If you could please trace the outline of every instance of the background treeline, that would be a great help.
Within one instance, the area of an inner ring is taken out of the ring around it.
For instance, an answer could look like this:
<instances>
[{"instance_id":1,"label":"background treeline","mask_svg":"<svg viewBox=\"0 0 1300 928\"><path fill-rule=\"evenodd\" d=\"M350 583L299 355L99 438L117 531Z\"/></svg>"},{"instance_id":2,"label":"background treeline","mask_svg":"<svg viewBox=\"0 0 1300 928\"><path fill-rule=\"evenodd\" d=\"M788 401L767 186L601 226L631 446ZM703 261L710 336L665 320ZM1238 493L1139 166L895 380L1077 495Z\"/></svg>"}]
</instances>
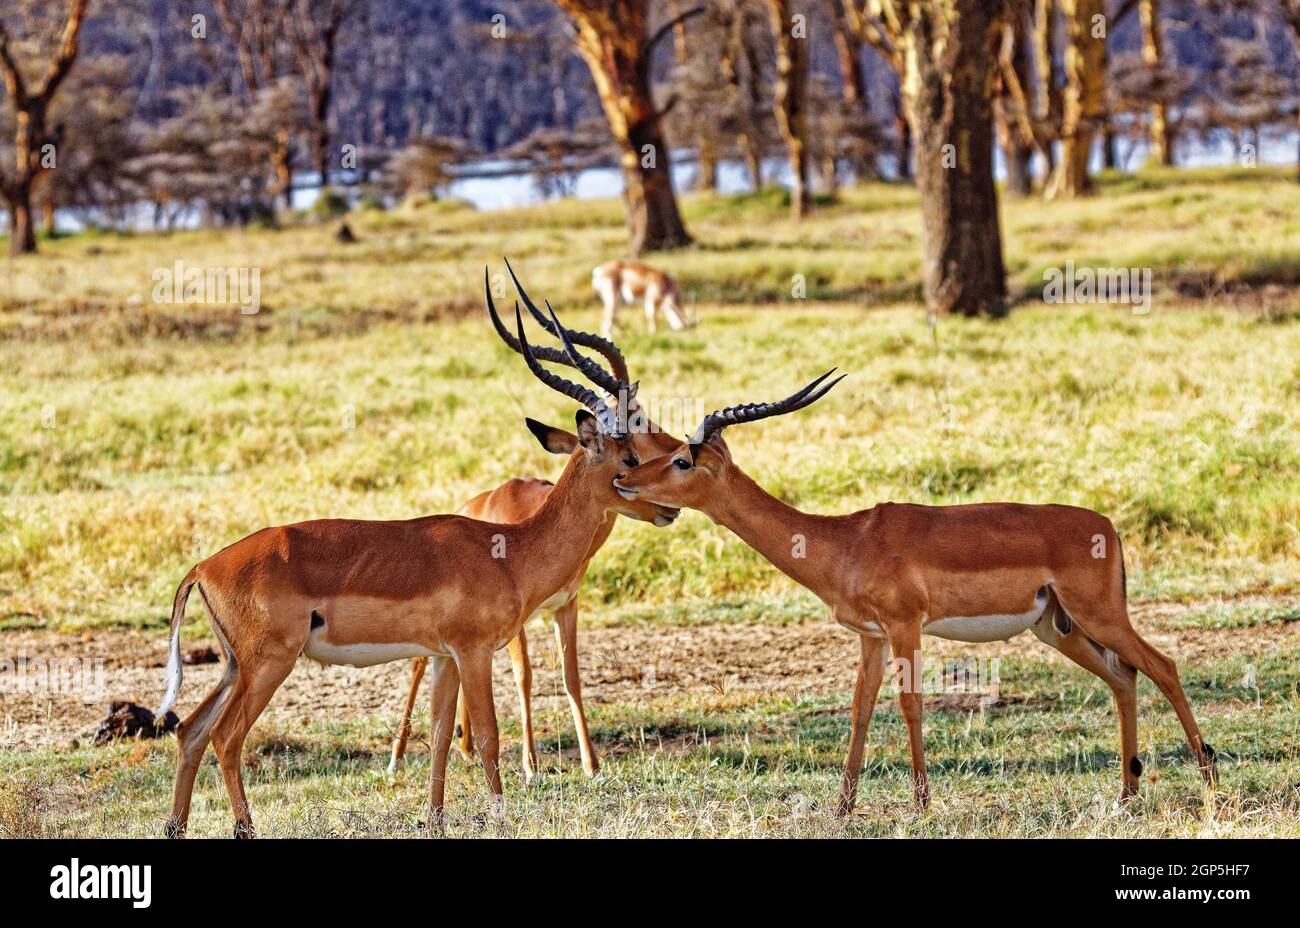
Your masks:
<instances>
[{"instance_id":1,"label":"background treeline","mask_svg":"<svg viewBox=\"0 0 1300 928\"><path fill-rule=\"evenodd\" d=\"M670 170L673 161L693 163L693 185L713 189L723 161L739 165L755 190L772 181L777 162L796 217L847 180L882 177L917 183L923 212L926 299L932 310L997 314L1006 300L993 162L995 146L1003 152L1009 194L1063 199L1091 193L1089 154L1100 150L1107 166L1133 166L1135 151L1174 164L1187 143L1228 140L1247 162L1266 133L1296 129L1300 0L592 0L8 0L0 13L0 196L9 215L11 253L36 250L38 226L54 235L56 210L99 224L124 224L149 211L155 224L275 222L299 187L324 186L317 210L345 209L344 186L382 205L410 196L438 197L456 175L528 170L545 196L569 195L582 168L604 164L621 169L631 251L637 253L689 244Z\"/></svg>"}]
</instances>

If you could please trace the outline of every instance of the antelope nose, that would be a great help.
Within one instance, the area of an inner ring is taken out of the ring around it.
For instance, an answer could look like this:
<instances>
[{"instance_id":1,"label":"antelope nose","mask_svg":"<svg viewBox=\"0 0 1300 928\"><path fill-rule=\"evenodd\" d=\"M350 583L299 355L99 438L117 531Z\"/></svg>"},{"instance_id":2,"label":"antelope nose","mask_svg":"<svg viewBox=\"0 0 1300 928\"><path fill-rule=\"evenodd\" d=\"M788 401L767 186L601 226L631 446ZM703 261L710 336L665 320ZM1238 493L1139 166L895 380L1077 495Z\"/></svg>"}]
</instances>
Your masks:
<instances>
[{"instance_id":1,"label":"antelope nose","mask_svg":"<svg viewBox=\"0 0 1300 928\"><path fill-rule=\"evenodd\" d=\"M616 479L613 484L614 487L622 498L626 500L632 500L636 498L636 491L623 487Z\"/></svg>"}]
</instances>

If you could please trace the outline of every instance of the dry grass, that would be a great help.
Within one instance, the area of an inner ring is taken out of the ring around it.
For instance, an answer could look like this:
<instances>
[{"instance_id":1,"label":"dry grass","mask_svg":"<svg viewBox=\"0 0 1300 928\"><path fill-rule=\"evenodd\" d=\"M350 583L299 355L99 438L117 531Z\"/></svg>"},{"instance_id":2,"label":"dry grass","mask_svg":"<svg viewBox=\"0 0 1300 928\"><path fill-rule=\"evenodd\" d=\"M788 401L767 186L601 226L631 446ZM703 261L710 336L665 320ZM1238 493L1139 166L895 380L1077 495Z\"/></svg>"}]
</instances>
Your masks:
<instances>
[{"instance_id":1,"label":"dry grass","mask_svg":"<svg viewBox=\"0 0 1300 928\"><path fill-rule=\"evenodd\" d=\"M1231 634L1287 619L1274 604L1300 577L1300 188L1278 171L1159 172L1109 180L1104 197L1078 205L1006 204L1007 252L1016 292L1041 290L1043 268L1064 264L1153 267L1158 292L1147 316L1116 307L1021 305L1004 321L945 320L932 332L915 303L919 225L912 190L880 186L857 189L801 226L787 222L778 195L690 200L686 210L700 245L659 259L696 298L703 325L687 335L629 333L623 341L646 397L723 404L781 394L835 364L853 375L815 409L741 430L730 441L738 461L775 493L814 512L844 512L886 499L933 502L1003 499L1076 503L1105 511L1121 529L1135 600L1223 600L1178 621ZM339 247L324 227L150 235L85 235L48 244L39 258L8 262L0 279L0 628L163 627L174 586L190 564L262 525L325 515L389 519L445 510L512 475L556 471L521 425L523 414L564 423L573 409L538 387L489 333L476 308L483 265L509 254L535 295L548 295L572 324L595 326L589 268L621 251L624 235L616 203L565 203L489 215L445 207L350 216L362 244ZM453 784L460 834L1295 835L1297 653L1284 647L1257 668L1265 698L1232 688L1246 671L1240 654L1211 655L1183 668L1216 746L1233 758L1223 794L1207 805L1183 756L1171 714L1147 694L1143 748L1160 773L1139 804L1115 812L1114 724L1105 691L1049 662L1025 658L1019 686L1029 708L997 714L937 713L928 727L938 803L927 818L908 811L901 720L886 711L875 730L860 819L841 825L828 816L846 725L839 683L817 698L670 696L647 702L594 704L598 736L611 757L603 780L584 782L571 760L534 790L513 781L506 820L486 818L480 781L458 767ZM583 605L587 624L809 621L818 605L723 530L692 514L668 531L623 524L593 564ZM264 832L284 834L413 834L423 787L419 765L393 785L382 778L383 718L358 718L263 733L251 793ZM164 746L10 752L0 793L0 834L148 834L165 809L173 761ZM260 267L263 312L244 317L226 307L152 304L151 273L180 259L191 265ZM229 817L214 768L204 768L195 831L225 835ZM566 723L550 720L551 750Z\"/></svg>"}]
</instances>

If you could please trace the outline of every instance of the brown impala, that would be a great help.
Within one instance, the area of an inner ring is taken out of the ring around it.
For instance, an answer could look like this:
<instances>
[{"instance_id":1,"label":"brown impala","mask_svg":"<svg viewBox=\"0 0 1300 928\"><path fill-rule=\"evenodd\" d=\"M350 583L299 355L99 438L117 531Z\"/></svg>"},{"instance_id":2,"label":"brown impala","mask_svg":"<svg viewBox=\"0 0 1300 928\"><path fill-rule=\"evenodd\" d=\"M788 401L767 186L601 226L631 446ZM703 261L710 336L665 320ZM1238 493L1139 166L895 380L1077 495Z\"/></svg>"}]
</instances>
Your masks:
<instances>
[{"instance_id":1,"label":"brown impala","mask_svg":"<svg viewBox=\"0 0 1300 928\"><path fill-rule=\"evenodd\" d=\"M197 769L209 739L213 742L235 815L237 837L254 834L242 780L241 749L249 730L301 655L328 664L363 666L416 657L432 657L431 816L440 821L458 688L463 693L495 808L502 800L497 722L491 684L491 654L517 636L525 620L581 572L611 511L628 511L650 520L655 509L626 502L613 488L613 480L639 461L617 413L599 396L544 369L532 354L516 308L518 338L528 367L542 382L585 406L577 412L576 445L556 485L533 515L515 524L488 523L456 515L438 515L402 521L318 520L262 529L192 567L176 593L172 615L166 691L159 716L173 705L182 683L179 629L191 588L198 587L226 661L222 679L178 729L179 758L168 835L184 834ZM548 447L569 443L565 436L530 420L530 430ZM596 366L578 355L556 323L574 360ZM617 394L631 395L630 385L619 383Z\"/></svg>"},{"instance_id":2,"label":"brown impala","mask_svg":"<svg viewBox=\"0 0 1300 928\"><path fill-rule=\"evenodd\" d=\"M861 652L854 697L850 742L838 811L848 815L855 802L866 732L884 672L884 644L888 641L900 673L900 704L909 732L915 799L923 808L929 801L921 723L920 635L975 642L1006 640L1026 630L1104 680L1113 691L1120 721L1123 800L1136 795L1141 770L1136 737L1136 669L1152 679L1172 704L1207 783L1215 783L1214 751L1203 739L1180 684L1176 664L1140 637L1131 625L1126 608L1126 583L1120 541L1110 520L1093 511L1069 506L1001 503L937 506L886 503L842 517L805 514L766 493L735 464L720 432L726 427L794 411L815 402L839 381L822 384L828 373L781 402L731 407L706 415L692 439L669 454L641 464L615 483L626 499L697 509L730 529L777 567L825 601L837 622L860 634Z\"/></svg>"},{"instance_id":3,"label":"brown impala","mask_svg":"<svg viewBox=\"0 0 1300 928\"><path fill-rule=\"evenodd\" d=\"M599 766L583 710L576 638L578 591L588 563L612 532L616 519L611 512L593 538L586 560L572 578L541 605L541 610L552 610L557 644L563 663L563 681L573 715L584 773L594 776ZM456 514L489 522L520 523L539 510L555 486L548 480L517 478L469 500ZM588 333L565 330L570 343L595 349L609 362L611 374L583 357L575 361L569 353L545 347L531 348L537 359L580 368L615 399L620 385L631 383L624 357L614 342ZM525 740L522 762L526 780L534 775L538 764L531 715L532 676L524 627L508 645L521 708L521 725ZM423 656L414 660L405 709L392 748L389 772L395 771L403 759L410 733L412 711L429 659ZM635 428L628 437L639 458L645 460L673 451L680 443L644 418L644 427ZM652 521L658 527L672 523L679 510L638 504L619 512L632 518ZM553 428L542 445L555 454L571 454L577 444L577 436ZM464 698L459 700L460 749L467 757L472 750L472 725ZM526 307L540 325L559 337L550 318L538 311L510 269L511 277ZM503 326L489 298L488 312L499 337L516 352L522 353L522 346ZM630 416L641 412L633 391L625 405Z\"/></svg>"}]
</instances>

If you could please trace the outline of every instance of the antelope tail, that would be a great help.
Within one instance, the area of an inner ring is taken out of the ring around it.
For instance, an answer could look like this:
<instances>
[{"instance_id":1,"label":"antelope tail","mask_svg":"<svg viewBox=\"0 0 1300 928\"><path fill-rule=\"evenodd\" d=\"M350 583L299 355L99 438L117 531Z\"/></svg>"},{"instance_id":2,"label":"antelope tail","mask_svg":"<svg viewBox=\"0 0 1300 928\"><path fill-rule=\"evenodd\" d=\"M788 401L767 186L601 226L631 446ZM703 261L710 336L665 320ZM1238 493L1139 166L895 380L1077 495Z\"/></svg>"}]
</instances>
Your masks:
<instances>
[{"instance_id":1,"label":"antelope tail","mask_svg":"<svg viewBox=\"0 0 1300 928\"><path fill-rule=\"evenodd\" d=\"M165 679L166 689L161 703L154 716L160 719L173 707L182 683L183 673L180 649L180 623L185 613L187 601L192 588L197 582L196 568L192 568L181 583L175 595L170 627L170 644Z\"/></svg>"}]
</instances>

